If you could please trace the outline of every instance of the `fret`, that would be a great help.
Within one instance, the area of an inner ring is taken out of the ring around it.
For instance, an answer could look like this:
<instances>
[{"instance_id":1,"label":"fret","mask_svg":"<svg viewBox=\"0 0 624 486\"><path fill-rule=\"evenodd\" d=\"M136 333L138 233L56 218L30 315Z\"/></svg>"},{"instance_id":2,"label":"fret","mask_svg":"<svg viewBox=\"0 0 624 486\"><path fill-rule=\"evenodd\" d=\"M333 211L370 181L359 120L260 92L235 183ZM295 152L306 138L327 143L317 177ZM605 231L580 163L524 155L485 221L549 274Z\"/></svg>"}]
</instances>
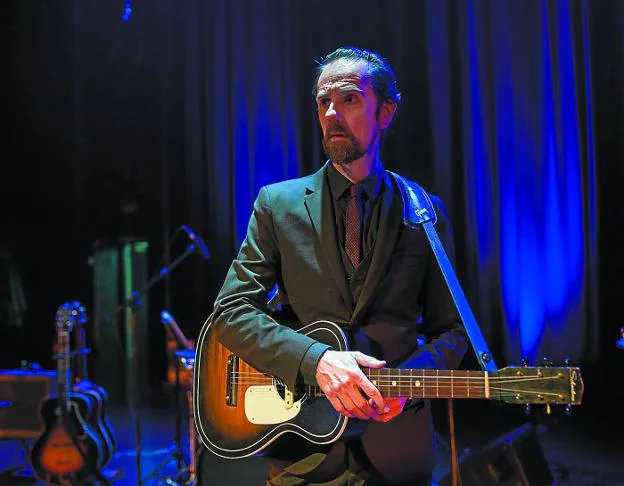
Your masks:
<instances>
[{"instance_id":1,"label":"fret","mask_svg":"<svg viewBox=\"0 0 624 486\"><path fill-rule=\"evenodd\" d=\"M439 398L439 371L440 370L436 369L436 398Z\"/></svg>"},{"instance_id":2,"label":"fret","mask_svg":"<svg viewBox=\"0 0 624 486\"><path fill-rule=\"evenodd\" d=\"M456 372L456 376L461 386L457 386L455 391L458 398L466 397L467 391L470 385L470 380L466 371L458 371Z\"/></svg>"},{"instance_id":3,"label":"fret","mask_svg":"<svg viewBox=\"0 0 624 486\"><path fill-rule=\"evenodd\" d=\"M367 369L366 374L371 382L378 388L382 396L417 398L486 398L486 385L483 372L470 370L420 369L397 369L383 368L381 369ZM322 395L321 391L317 388L318 395Z\"/></svg>"},{"instance_id":4,"label":"fret","mask_svg":"<svg viewBox=\"0 0 624 486\"><path fill-rule=\"evenodd\" d=\"M379 388L381 385L379 377L379 370L377 369L369 369L369 370L371 381L379 390L381 394L382 390Z\"/></svg>"},{"instance_id":5,"label":"fret","mask_svg":"<svg viewBox=\"0 0 624 486\"><path fill-rule=\"evenodd\" d=\"M390 388L388 392L389 396L399 396L401 389L401 383L400 379L397 379L398 370L393 369L388 371L389 377L388 384Z\"/></svg>"},{"instance_id":6,"label":"fret","mask_svg":"<svg viewBox=\"0 0 624 486\"><path fill-rule=\"evenodd\" d=\"M454 370L450 370L451 381L450 390L450 397L453 398L454 396L453 378L454 374Z\"/></svg>"}]
</instances>

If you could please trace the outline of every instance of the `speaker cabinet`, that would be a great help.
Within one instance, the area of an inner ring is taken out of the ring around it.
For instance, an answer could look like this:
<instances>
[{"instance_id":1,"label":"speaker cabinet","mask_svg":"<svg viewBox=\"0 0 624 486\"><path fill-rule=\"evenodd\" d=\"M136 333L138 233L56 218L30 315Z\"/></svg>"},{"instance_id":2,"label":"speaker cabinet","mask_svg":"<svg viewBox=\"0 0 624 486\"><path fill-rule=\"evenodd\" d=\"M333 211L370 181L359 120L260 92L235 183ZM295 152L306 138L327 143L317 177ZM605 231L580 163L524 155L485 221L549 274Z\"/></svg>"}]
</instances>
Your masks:
<instances>
[{"instance_id":1,"label":"speaker cabinet","mask_svg":"<svg viewBox=\"0 0 624 486\"><path fill-rule=\"evenodd\" d=\"M134 292L140 292L146 287L148 268L148 242L129 238L117 241L95 241L93 249L94 273L94 380L108 391L110 403L122 404L132 392L136 399L147 394L148 388L148 295L141 295L134 312L131 306L122 305L130 301ZM119 357L120 347L123 351L124 357L123 361ZM128 364L124 369L123 362Z\"/></svg>"},{"instance_id":2,"label":"speaker cabinet","mask_svg":"<svg viewBox=\"0 0 624 486\"><path fill-rule=\"evenodd\" d=\"M35 371L19 370L0 370L0 439L35 439L42 433L44 425L40 412L41 403L51 394L56 392L56 372L48 371Z\"/></svg>"},{"instance_id":3,"label":"speaker cabinet","mask_svg":"<svg viewBox=\"0 0 624 486\"><path fill-rule=\"evenodd\" d=\"M497 439L481 450L473 452L460 462L460 473L463 486L542 486L551 485L553 481L547 462L543 456L542 449L534 429L530 424L526 424ZM449 474L440 482L440 486L451 486L451 475Z\"/></svg>"}]
</instances>

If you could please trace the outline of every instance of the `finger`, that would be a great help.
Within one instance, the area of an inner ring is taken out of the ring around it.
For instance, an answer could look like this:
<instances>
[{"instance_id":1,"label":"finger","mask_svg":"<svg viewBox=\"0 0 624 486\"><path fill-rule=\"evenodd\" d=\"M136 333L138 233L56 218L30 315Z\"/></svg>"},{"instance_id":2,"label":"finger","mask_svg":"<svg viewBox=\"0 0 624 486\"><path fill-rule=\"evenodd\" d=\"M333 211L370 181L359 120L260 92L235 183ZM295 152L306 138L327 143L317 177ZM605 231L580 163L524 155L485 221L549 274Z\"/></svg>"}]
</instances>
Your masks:
<instances>
[{"instance_id":1,"label":"finger","mask_svg":"<svg viewBox=\"0 0 624 486\"><path fill-rule=\"evenodd\" d=\"M357 389L351 396L352 400L357 407L370 418L371 418L379 414L379 410L376 409L375 405L369 402L369 398L363 393L361 389Z\"/></svg>"},{"instance_id":2,"label":"finger","mask_svg":"<svg viewBox=\"0 0 624 486\"><path fill-rule=\"evenodd\" d=\"M371 405L376 409L376 413L385 413L389 411L389 407L379 391L364 375L360 385L362 392L372 403Z\"/></svg>"},{"instance_id":3,"label":"finger","mask_svg":"<svg viewBox=\"0 0 624 486\"><path fill-rule=\"evenodd\" d=\"M403 410L405 404L407 399L402 397L400 398L387 398L386 401L390 408L390 411L387 413L381 414L374 420L381 422L387 422L391 420L400 414Z\"/></svg>"},{"instance_id":4,"label":"finger","mask_svg":"<svg viewBox=\"0 0 624 486\"><path fill-rule=\"evenodd\" d=\"M378 422L386 423L395 418L401 412L392 411L394 412L379 415L374 419Z\"/></svg>"},{"instance_id":5,"label":"finger","mask_svg":"<svg viewBox=\"0 0 624 486\"><path fill-rule=\"evenodd\" d=\"M371 417L371 415L362 409L356 402L357 398L355 399L350 395L345 395L340 398L349 412L350 412L356 417L362 420L369 420ZM369 406L368 408L373 415L372 407ZM364 403L366 403L366 398L362 397Z\"/></svg>"},{"instance_id":6,"label":"finger","mask_svg":"<svg viewBox=\"0 0 624 486\"><path fill-rule=\"evenodd\" d=\"M386 422L387 422L393 419L402 413L402 408L400 407L396 407L398 408L391 409L391 411L385 414L381 415L380 414L379 421Z\"/></svg>"},{"instance_id":7,"label":"finger","mask_svg":"<svg viewBox=\"0 0 624 486\"><path fill-rule=\"evenodd\" d=\"M362 366L373 368L381 368L386 365L386 361L382 360L378 360L378 359L360 352L356 351L357 352L353 352L353 356L358 364Z\"/></svg>"},{"instance_id":8,"label":"finger","mask_svg":"<svg viewBox=\"0 0 624 486\"><path fill-rule=\"evenodd\" d=\"M336 411L341 414L349 418L353 418L355 417L352 413L348 411L339 398L336 394L332 393L325 393L326 398L328 399Z\"/></svg>"},{"instance_id":9,"label":"finger","mask_svg":"<svg viewBox=\"0 0 624 486\"><path fill-rule=\"evenodd\" d=\"M384 412L384 409L379 410L376 403L375 402L372 398L368 398L368 400L367 400L370 406L374 409L377 414L382 414L387 412ZM387 398L385 401L387 405Z\"/></svg>"}]
</instances>

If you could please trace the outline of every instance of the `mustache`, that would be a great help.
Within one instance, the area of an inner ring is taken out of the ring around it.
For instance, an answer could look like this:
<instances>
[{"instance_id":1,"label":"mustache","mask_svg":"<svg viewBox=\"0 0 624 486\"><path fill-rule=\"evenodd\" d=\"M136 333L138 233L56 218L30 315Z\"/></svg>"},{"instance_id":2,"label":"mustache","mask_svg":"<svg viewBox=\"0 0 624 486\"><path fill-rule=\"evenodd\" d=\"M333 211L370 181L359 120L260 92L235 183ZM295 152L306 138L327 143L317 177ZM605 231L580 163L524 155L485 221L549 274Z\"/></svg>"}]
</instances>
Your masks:
<instances>
[{"instance_id":1,"label":"mustache","mask_svg":"<svg viewBox=\"0 0 624 486\"><path fill-rule=\"evenodd\" d=\"M332 136L337 135L341 135L349 137L351 137L351 134L349 130L342 127L338 125L331 125L333 126L329 126L325 135L325 138L328 139Z\"/></svg>"}]
</instances>

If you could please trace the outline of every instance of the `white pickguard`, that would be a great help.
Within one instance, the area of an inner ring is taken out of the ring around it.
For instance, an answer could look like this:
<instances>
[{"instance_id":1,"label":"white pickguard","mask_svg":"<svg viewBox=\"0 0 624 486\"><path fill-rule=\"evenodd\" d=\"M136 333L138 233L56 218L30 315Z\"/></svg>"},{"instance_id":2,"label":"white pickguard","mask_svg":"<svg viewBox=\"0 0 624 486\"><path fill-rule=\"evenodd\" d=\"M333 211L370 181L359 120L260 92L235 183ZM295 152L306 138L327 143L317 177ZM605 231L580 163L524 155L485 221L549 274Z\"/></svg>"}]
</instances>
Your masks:
<instances>
[{"instance_id":1,"label":"white pickguard","mask_svg":"<svg viewBox=\"0 0 624 486\"><path fill-rule=\"evenodd\" d=\"M252 386L248 388L245 393L245 413L247 418L251 423L258 424L276 424L288 421L297 416L301 409L301 401L297 401L289 405L280 395L274 385L269 386Z\"/></svg>"}]
</instances>

